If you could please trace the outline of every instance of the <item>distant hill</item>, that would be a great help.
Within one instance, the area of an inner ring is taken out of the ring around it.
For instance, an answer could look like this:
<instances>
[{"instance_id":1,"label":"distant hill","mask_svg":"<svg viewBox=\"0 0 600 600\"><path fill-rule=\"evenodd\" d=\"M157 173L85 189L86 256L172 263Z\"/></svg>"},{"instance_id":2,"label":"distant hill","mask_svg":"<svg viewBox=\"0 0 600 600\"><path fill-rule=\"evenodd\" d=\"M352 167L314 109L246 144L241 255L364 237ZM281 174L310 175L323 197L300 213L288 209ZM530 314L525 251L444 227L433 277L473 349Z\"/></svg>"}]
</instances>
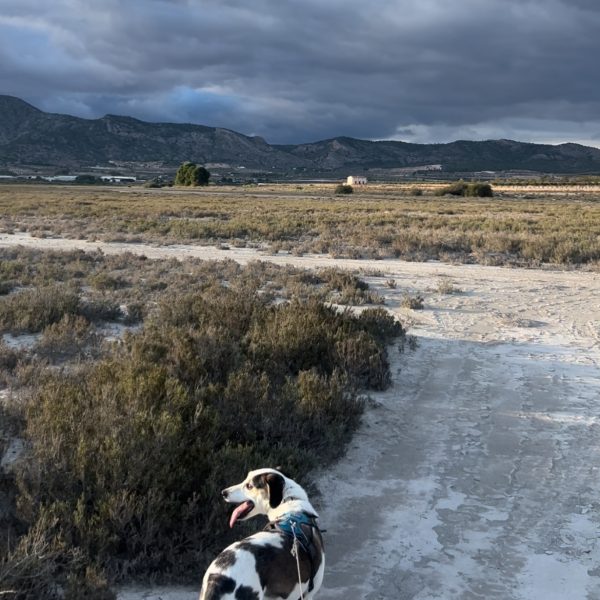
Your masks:
<instances>
[{"instance_id":1,"label":"distant hill","mask_svg":"<svg viewBox=\"0 0 600 600\"><path fill-rule=\"evenodd\" d=\"M393 141L374 142L344 137L293 146L277 146L292 155L330 169L390 168L407 167L432 164L441 164L444 171L480 171L525 170L560 173L579 173L600 172L600 149L575 144L547 145L517 142L509 140L459 141L443 144L416 144Z\"/></svg>"},{"instance_id":2,"label":"distant hill","mask_svg":"<svg viewBox=\"0 0 600 600\"><path fill-rule=\"evenodd\" d=\"M105 164L109 161L150 162L160 162L169 165L177 165L186 160L192 160L199 163L220 162L265 169L287 169L290 162L302 162L268 144L261 137L250 137L225 129L189 124L149 123L128 117L109 115L93 120L58 114L45 113L17 98L0 95L0 164L24 165L29 164L73 167Z\"/></svg>"},{"instance_id":3,"label":"distant hill","mask_svg":"<svg viewBox=\"0 0 600 600\"><path fill-rule=\"evenodd\" d=\"M73 168L106 164L110 161L141 163L159 163L165 166L175 166L186 160L202 163L217 163L288 174L293 172L342 174L376 168L385 169L441 164L444 171L521 170L562 173L600 173L600 149L575 144L547 145L524 143L508 140L460 141L444 144L415 144L393 141L374 142L344 137L297 145L271 145L259 137L251 137L226 129L190 124L150 123L123 116L107 115L98 119L85 119L66 115L46 113L15 97L0 95L0 166L42 165Z\"/></svg>"}]
</instances>

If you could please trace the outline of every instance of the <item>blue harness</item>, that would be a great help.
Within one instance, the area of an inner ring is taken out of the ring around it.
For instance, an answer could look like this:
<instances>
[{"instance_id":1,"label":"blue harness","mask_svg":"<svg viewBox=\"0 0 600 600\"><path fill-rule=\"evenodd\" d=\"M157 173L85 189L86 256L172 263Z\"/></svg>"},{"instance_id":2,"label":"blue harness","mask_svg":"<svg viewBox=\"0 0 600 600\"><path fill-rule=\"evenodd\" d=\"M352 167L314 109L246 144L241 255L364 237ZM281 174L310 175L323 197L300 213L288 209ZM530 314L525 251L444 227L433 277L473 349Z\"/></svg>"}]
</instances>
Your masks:
<instances>
[{"instance_id":1,"label":"blue harness","mask_svg":"<svg viewBox=\"0 0 600 600\"><path fill-rule=\"evenodd\" d=\"M302 524L312 528L316 527L314 517L302 512L296 512L294 513L288 513L272 523L275 529L279 530L288 536L297 539L307 553L309 553L311 542L303 531Z\"/></svg>"},{"instance_id":2,"label":"blue harness","mask_svg":"<svg viewBox=\"0 0 600 600\"><path fill-rule=\"evenodd\" d=\"M322 547L321 531L317 525L315 516L302 512L293 512L284 514L281 518L267 524L264 530L280 532L292 539L292 554L294 551L294 541L298 542L305 553L307 558L310 563L310 576L308 590L312 591L314 587L314 578L316 573L315 564L315 558L317 551L317 547L312 539L316 536L319 541L319 546Z\"/></svg>"}]
</instances>

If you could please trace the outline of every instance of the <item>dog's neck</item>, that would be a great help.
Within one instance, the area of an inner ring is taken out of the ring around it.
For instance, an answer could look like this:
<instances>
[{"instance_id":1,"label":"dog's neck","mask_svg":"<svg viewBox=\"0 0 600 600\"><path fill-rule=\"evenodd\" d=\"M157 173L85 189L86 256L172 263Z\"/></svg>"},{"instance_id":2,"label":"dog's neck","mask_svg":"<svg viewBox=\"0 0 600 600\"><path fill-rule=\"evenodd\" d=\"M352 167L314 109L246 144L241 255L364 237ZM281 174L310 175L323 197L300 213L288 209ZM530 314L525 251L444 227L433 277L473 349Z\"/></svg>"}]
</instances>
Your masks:
<instances>
[{"instance_id":1,"label":"dog's neck","mask_svg":"<svg viewBox=\"0 0 600 600\"><path fill-rule=\"evenodd\" d=\"M269 521L275 521L279 519L283 516L290 513L305 513L318 518L318 514L309 501L291 497L289 498L285 498L276 508L269 510L268 515Z\"/></svg>"},{"instance_id":2,"label":"dog's neck","mask_svg":"<svg viewBox=\"0 0 600 600\"><path fill-rule=\"evenodd\" d=\"M267 515L270 521L274 521L289 513L302 512L318 518L318 514L308 499L306 493L299 485L288 479L288 485L286 485L281 503L276 507L269 510Z\"/></svg>"}]
</instances>

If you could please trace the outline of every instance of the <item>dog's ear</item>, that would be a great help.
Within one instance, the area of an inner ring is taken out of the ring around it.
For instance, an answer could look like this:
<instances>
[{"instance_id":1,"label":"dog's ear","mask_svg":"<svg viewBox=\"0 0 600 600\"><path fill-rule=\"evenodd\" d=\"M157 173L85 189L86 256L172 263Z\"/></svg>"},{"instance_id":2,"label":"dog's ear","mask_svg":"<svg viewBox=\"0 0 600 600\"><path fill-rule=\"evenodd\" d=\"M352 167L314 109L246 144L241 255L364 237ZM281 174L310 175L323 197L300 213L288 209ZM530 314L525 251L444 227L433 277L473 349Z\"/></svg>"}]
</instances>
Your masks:
<instances>
[{"instance_id":1,"label":"dog's ear","mask_svg":"<svg viewBox=\"0 0 600 600\"><path fill-rule=\"evenodd\" d=\"M277 473L269 473L265 475L265 482L269 491L269 503L272 508L276 508L283 501L283 493L285 482L283 477Z\"/></svg>"}]
</instances>

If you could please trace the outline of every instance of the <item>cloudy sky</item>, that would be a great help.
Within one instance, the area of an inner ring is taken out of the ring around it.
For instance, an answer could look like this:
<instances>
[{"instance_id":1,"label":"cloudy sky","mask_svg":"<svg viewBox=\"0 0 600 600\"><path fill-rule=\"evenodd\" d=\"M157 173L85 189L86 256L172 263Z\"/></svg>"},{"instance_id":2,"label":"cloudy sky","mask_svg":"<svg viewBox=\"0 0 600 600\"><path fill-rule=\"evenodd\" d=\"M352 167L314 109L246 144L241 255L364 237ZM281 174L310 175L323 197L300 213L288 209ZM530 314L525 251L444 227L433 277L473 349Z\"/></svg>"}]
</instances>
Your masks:
<instances>
[{"instance_id":1,"label":"cloudy sky","mask_svg":"<svg viewBox=\"0 0 600 600\"><path fill-rule=\"evenodd\" d=\"M313 0L0 0L0 93L18 96L45 110L93 118L109 113L130 115L144 120L187 122L226 127L248 134L260 135L274 143L297 143L341 135L373 139L396 139L418 142L503 138L552 143L574 141L600 147L600 0Z\"/></svg>"}]
</instances>

